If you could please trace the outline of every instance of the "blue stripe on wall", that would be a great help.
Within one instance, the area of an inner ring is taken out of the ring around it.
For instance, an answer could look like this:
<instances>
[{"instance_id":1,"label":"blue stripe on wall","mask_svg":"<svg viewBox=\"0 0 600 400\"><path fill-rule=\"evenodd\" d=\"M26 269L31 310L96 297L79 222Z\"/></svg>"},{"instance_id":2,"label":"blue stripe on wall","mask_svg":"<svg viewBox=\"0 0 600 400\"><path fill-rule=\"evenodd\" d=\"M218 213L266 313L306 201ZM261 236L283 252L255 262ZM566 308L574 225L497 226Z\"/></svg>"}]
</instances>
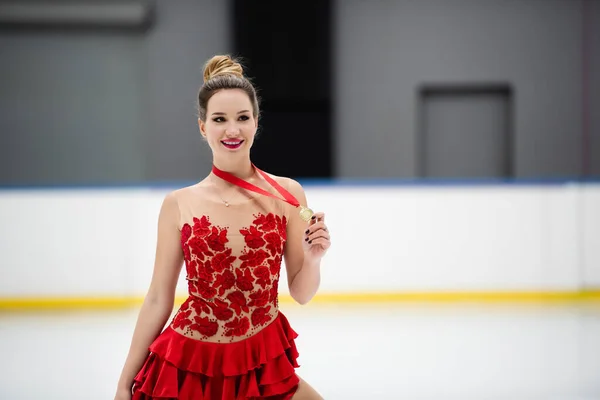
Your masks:
<instances>
[{"instance_id":1,"label":"blue stripe on wall","mask_svg":"<svg viewBox=\"0 0 600 400\"><path fill-rule=\"evenodd\" d=\"M415 186L448 187L481 186L559 186L572 184L577 185L600 185L600 176L586 179L574 178L520 179L419 179L378 178L372 179L365 178L355 179L297 179L305 187L392 187ZM135 189L176 189L197 183L192 181L165 181L163 182L135 182L113 183L51 184L42 184L36 185L24 184L0 185L0 191L31 190L102 190Z\"/></svg>"}]
</instances>

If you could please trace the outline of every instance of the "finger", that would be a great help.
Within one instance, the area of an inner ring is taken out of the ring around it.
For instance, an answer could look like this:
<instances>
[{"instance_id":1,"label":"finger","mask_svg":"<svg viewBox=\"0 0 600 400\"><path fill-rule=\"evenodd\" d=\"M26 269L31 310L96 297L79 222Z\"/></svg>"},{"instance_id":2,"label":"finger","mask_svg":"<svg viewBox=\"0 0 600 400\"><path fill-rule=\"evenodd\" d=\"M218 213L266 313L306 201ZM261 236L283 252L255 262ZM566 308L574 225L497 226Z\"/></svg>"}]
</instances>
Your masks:
<instances>
[{"instance_id":1,"label":"finger","mask_svg":"<svg viewBox=\"0 0 600 400\"><path fill-rule=\"evenodd\" d=\"M310 221L310 225L312 225L317 222L325 220L324 219L324 213L322 212L317 212L313 214Z\"/></svg>"},{"instance_id":2,"label":"finger","mask_svg":"<svg viewBox=\"0 0 600 400\"><path fill-rule=\"evenodd\" d=\"M324 212L319 212L315 213L315 219L317 222L322 221L320 222L324 222L325 218L325 216Z\"/></svg>"},{"instance_id":3,"label":"finger","mask_svg":"<svg viewBox=\"0 0 600 400\"><path fill-rule=\"evenodd\" d=\"M330 240L330 236L324 231L319 231L306 237L305 240L306 241L310 244L314 242L319 239L323 239L328 241Z\"/></svg>"},{"instance_id":4,"label":"finger","mask_svg":"<svg viewBox=\"0 0 600 400\"><path fill-rule=\"evenodd\" d=\"M323 237L330 238L329 233L327 230L323 229L319 229L312 232L309 232L306 236L310 239L308 240L313 239L317 237Z\"/></svg>"},{"instance_id":5,"label":"finger","mask_svg":"<svg viewBox=\"0 0 600 400\"><path fill-rule=\"evenodd\" d=\"M328 230L326 226L323 222L315 222L314 224L309 226L305 231L305 234L309 234L314 232L318 230L323 230L327 231Z\"/></svg>"},{"instance_id":6,"label":"finger","mask_svg":"<svg viewBox=\"0 0 600 400\"><path fill-rule=\"evenodd\" d=\"M330 241L324 238L318 238L309 242L309 245L312 246L321 246L326 249L330 247L331 243Z\"/></svg>"},{"instance_id":7,"label":"finger","mask_svg":"<svg viewBox=\"0 0 600 400\"><path fill-rule=\"evenodd\" d=\"M322 234L324 236L329 238L329 232L326 227L322 227L314 228L310 227L312 228L307 229L304 233L305 238L315 238Z\"/></svg>"}]
</instances>

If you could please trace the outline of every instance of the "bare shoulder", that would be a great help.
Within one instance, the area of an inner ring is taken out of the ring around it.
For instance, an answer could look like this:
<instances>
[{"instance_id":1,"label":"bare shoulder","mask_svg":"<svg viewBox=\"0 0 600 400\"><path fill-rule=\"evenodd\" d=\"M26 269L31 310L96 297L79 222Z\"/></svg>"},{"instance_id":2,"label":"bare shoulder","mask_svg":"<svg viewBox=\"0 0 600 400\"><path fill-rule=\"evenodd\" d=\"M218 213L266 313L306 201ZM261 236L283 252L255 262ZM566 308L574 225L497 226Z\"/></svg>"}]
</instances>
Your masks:
<instances>
[{"instance_id":1,"label":"bare shoulder","mask_svg":"<svg viewBox=\"0 0 600 400\"><path fill-rule=\"evenodd\" d=\"M176 220L179 214L179 203L181 195L180 189L176 189L168 192L164 194L161 205L160 210L160 214L162 218L167 218L174 221Z\"/></svg>"},{"instance_id":2,"label":"bare shoulder","mask_svg":"<svg viewBox=\"0 0 600 400\"><path fill-rule=\"evenodd\" d=\"M288 177L278 176L273 175L269 174L278 183L287 190L299 200L304 198L304 190L301 184L296 180Z\"/></svg>"},{"instance_id":3,"label":"bare shoulder","mask_svg":"<svg viewBox=\"0 0 600 400\"><path fill-rule=\"evenodd\" d=\"M191 186L188 187L178 188L165 193L164 198L164 202L167 204L177 204L182 197L186 196L186 194L190 192L191 188Z\"/></svg>"},{"instance_id":4,"label":"bare shoulder","mask_svg":"<svg viewBox=\"0 0 600 400\"><path fill-rule=\"evenodd\" d=\"M165 195L175 200L180 200L190 196L194 196L196 197L205 193L210 186L207 178L203 180L194 184L176 189L173 190Z\"/></svg>"},{"instance_id":5,"label":"bare shoulder","mask_svg":"<svg viewBox=\"0 0 600 400\"><path fill-rule=\"evenodd\" d=\"M306 195L304 189L300 183L296 180L288 177L276 176L271 175L275 180L278 183L284 188L303 206L308 206L307 201Z\"/></svg>"},{"instance_id":6,"label":"bare shoulder","mask_svg":"<svg viewBox=\"0 0 600 400\"><path fill-rule=\"evenodd\" d=\"M191 198L196 198L201 197L206 192L207 186L204 180L200 182L192 185L179 188L166 192L163 198L163 207L167 209L178 210L180 204Z\"/></svg>"}]
</instances>

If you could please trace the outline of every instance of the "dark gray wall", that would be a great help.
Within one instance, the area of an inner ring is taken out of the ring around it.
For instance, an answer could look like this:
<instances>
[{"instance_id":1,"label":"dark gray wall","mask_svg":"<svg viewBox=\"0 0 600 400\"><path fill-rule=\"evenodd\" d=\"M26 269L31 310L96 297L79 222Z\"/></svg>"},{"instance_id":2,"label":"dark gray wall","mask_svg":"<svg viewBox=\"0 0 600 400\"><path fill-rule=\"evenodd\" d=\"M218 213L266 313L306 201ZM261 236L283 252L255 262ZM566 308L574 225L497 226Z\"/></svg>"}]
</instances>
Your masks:
<instances>
[{"instance_id":1,"label":"dark gray wall","mask_svg":"<svg viewBox=\"0 0 600 400\"><path fill-rule=\"evenodd\" d=\"M0 34L0 181L4 183L69 183L87 181L101 182L113 180L140 180L143 176L143 152L139 146L144 127L146 112L141 108L140 95L144 85L143 37L106 34L74 36L48 32L34 33Z\"/></svg>"},{"instance_id":2,"label":"dark gray wall","mask_svg":"<svg viewBox=\"0 0 600 400\"><path fill-rule=\"evenodd\" d=\"M335 165L339 177L415 177L418 168L416 90L421 83L510 83L515 91L515 170L518 176L578 175L582 166L582 0L337 0L335 23ZM229 2L218 0L181 0L175 5L159 0L155 26L147 34L97 34L0 33L0 183L65 183L194 180L205 174L210 165L210 153L197 132L194 101L201 81L202 63L213 54L230 52ZM588 0L592 17L590 102L590 171L600 175L600 61L600 0Z\"/></svg>"},{"instance_id":3,"label":"dark gray wall","mask_svg":"<svg viewBox=\"0 0 600 400\"><path fill-rule=\"evenodd\" d=\"M209 152L200 139L194 105L197 90L202 81L202 63L215 53L229 51L227 3L220 0L182 0L173 5L164 0L157 2L157 17L155 26L148 33L66 32L38 32L0 33L0 183L7 184L99 183L152 181L166 179L195 179L206 173L210 165Z\"/></svg>"},{"instance_id":4,"label":"dark gray wall","mask_svg":"<svg viewBox=\"0 0 600 400\"><path fill-rule=\"evenodd\" d=\"M582 117L582 91L581 0L419 0L337 0L336 45L336 169L338 175L345 177L411 177L417 174L417 127L416 91L419 85L429 83L509 83L514 88L514 129L515 133L514 164L515 175L522 177L558 175L578 175L581 169Z\"/></svg>"},{"instance_id":5,"label":"dark gray wall","mask_svg":"<svg viewBox=\"0 0 600 400\"><path fill-rule=\"evenodd\" d=\"M589 57L590 63L590 104L589 108L590 118L590 172L596 177L600 177L600 0L587 0L591 15L589 19L590 37L587 45L589 53L586 58Z\"/></svg>"},{"instance_id":6,"label":"dark gray wall","mask_svg":"<svg viewBox=\"0 0 600 400\"><path fill-rule=\"evenodd\" d=\"M210 170L212 163L212 156L209 148L201 139L197 122L196 98L203 81L203 65L212 55L231 52L229 2L221 0L189 0L173 2L166 0L158 1L158 27L148 35L146 40L147 52L148 90L146 94L151 127L145 136L146 166L146 177L150 180L196 180L205 176Z\"/></svg>"}]
</instances>

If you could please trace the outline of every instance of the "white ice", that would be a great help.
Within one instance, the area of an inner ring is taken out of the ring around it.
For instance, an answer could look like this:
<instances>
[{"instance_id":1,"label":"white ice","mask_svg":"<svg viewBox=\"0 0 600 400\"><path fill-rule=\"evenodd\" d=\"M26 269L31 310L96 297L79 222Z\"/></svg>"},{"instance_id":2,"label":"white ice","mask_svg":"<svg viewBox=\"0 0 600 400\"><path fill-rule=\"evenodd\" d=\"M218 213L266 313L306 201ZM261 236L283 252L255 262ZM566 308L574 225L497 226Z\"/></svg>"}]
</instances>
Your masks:
<instances>
[{"instance_id":1,"label":"white ice","mask_svg":"<svg viewBox=\"0 0 600 400\"><path fill-rule=\"evenodd\" d=\"M503 400L577 400L600 399L600 305L551 304L537 305L398 304L334 305L314 304L306 306L283 304L281 308L299 334L300 367L297 373L316 388L326 399ZM103 400L112 399L129 343L138 310L123 311L0 313L0 400L21 400L52 399Z\"/></svg>"}]
</instances>

